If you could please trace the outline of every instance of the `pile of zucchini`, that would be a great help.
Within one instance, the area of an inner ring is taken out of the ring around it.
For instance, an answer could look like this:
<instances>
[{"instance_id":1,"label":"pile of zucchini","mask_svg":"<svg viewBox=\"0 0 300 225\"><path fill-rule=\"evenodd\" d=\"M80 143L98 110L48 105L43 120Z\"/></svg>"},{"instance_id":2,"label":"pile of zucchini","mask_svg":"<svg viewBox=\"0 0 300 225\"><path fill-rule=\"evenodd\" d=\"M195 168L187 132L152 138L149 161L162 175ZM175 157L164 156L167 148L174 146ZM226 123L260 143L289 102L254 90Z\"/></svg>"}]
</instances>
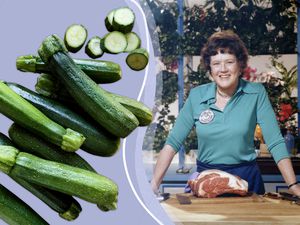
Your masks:
<instances>
[{"instance_id":1,"label":"pile of zucchini","mask_svg":"<svg viewBox=\"0 0 300 225\"><path fill-rule=\"evenodd\" d=\"M102 38L92 38L87 42L85 50L91 59L73 59L68 52L76 53L84 46L88 33L86 28L82 25L72 25L67 28L63 39L54 34L45 38L38 50L38 55L26 55L18 57L16 61L17 70L39 74L34 92L18 83L0 81L0 113L10 118L13 122L8 131L9 137L0 132L0 170L37 197L55 211L65 220L73 220L78 217L82 209L78 201L73 196L77 197L95 204L103 211L116 210L118 198L118 186L114 181L100 174L83 158L75 152L80 149L96 156L108 157L114 155L119 148L121 138L125 138L139 126L148 126L152 120L152 111L142 103L130 98L106 91L98 84L115 82L121 79L122 72L120 66L114 62L94 59L106 52L113 53L128 52L127 62L130 67L136 70L144 69L148 62L148 53L140 47L140 39L136 33L132 32L134 21L134 13L127 6L110 11L105 21L105 25L110 32ZM0 218L9 224L49 224L28 205L0 184Z\"/></svg>"}]
</instances>

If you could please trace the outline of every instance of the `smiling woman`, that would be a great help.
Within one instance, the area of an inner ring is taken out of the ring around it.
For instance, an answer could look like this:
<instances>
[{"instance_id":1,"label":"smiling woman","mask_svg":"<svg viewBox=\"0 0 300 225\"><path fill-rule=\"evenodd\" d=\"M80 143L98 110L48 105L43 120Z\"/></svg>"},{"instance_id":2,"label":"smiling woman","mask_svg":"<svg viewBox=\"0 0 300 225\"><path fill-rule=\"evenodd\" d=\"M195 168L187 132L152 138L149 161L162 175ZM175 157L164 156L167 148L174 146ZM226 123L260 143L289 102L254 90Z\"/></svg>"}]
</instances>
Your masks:
<instances>
[{"instance_id":1,"label":"smiling woman","mask_svg":"<svg viewBox=\"0 0 300 225\"><path fill-rule=\"evenodd\" d=\"M198 140L197 173L210 169L218 169L240 177L248 182L248 191L260 194L265 193L264 184L256 160L256 155L253 141L255 128L258 123L261 127L265 140L274 159L287 185L295 183L296 179L287 150L266 91L262 84L249 82L241 79L243 72L247 66L248 56L248 51L238 35L230 31L222 31L213 34L208 40L201 51L202 63L209 72L213 82L196 87L191 90L184 106L181 110L158 158L151 183L153 191L156 192L172 160L192 128L195 126ZM300 186L296 184L289 189L296 195L300 196Z\"/></svg>"}]
</instances>

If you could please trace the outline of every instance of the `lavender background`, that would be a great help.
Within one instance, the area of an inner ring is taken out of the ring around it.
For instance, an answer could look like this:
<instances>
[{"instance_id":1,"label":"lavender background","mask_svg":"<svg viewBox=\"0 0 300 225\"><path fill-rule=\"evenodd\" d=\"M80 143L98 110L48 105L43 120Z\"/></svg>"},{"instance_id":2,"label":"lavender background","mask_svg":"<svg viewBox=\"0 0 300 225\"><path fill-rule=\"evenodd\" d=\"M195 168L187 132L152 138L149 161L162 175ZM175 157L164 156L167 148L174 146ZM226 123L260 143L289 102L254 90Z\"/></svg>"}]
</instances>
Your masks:
<instances>
[{"instance_id":1,"label":"lavender background","mask_svg":"<svg viewBox=\"0 0 300 225\"><path fill-rule=\"evenodd\" d=\"M0 22L2 30L0 38L1 60L1 67L0 80L19 83L33 90L37 74L19 72L15 66L15 60L19 55L37 54L37 49L44 38L49 35L55 33L63 37L66 28L73 23L83 24L88 29L88 38L97 35L101 37L107 32L104 25L105 16L111 9L122 6L127 5L133 9L136 15L136 24L133 30L138 33L142 39L142 47L146 47L146 37L145 22L137 4L134 0L123 0L105 1L97 0L76 1L66 0L62 1L56 0L48 1L42 0L38 1L30 0L25 1L7 0L0 0ZM130 224L134 225L173 224L154 197L151 191L143 168L141 151L142 141L146 128L138 128L126 138L126 145L123 140L120 150L113 157L103 158L91 155L80 150L77 152L84 158L100 173L114 180L119 185L119 201L117 210L105 213L99 210L95 205L77 198L83 209L79 217L74 222L69 222L62 219L56 213L34 196L4 174L0 172L0 183L16 194L27 203L45 219L48 223L57 225L72 224ZM113 61L122 65L123 79L113 84L101 85L107 90L133 98L137 99L147 70L136 72L129 69L125 62L126 54L112 55L106 54L100 59ZM152 109L155 84L155 63L150 42L150 59L147 78L144 93L141 100ZM6 134L12 121L0 114L0 132ZM85 54L83 48L77 53L71 55L78 58L88 58ZM0 220L0 225L5 223Z\"/></svg>"}]
</instances>

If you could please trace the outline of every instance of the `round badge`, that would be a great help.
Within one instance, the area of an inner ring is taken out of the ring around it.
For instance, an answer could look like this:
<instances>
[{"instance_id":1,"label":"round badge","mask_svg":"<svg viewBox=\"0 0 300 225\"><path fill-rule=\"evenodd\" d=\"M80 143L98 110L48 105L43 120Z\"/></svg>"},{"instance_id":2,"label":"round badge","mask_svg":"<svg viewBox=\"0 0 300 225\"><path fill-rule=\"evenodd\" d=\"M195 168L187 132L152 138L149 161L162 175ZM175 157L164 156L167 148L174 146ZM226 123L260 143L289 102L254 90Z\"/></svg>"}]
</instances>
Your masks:
<instances>
[{"instance_id":1,"label":"round badge","mask_svg":"<svg viewBox=\"0 0 300 225\"><path fill-rule=\"evenodd\" d=\"M212 110L208 109L202 112L201 113L199 117L200 124L201 123L206 124L211 122L213 120L214 116L214 114Z\"/></svg>"}]
</instances>

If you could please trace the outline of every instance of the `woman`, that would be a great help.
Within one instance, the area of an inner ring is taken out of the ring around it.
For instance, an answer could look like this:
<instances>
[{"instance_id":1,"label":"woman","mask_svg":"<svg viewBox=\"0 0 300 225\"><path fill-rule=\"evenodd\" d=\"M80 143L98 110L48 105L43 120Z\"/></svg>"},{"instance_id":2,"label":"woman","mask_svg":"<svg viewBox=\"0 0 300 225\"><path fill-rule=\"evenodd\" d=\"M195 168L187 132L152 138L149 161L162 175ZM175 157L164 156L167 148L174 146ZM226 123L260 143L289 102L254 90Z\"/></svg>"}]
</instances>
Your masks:
<instances>
[{"instance_id":1,"label":"woman","mask_svg":"<svg viewBox=\"0 0 300 225\"><path fill-rule=\"evenodd\" d=\"M256 125L259 124L262 130L265 141L286 183L293 194L300 196L300 186L297 182L291 161L277 123L275 115L263 85L242 80L243 70L247 67L248 53L244 44L236 34L230 31L224 31L213 34L201 51L202 62L210 74L214 82L196 87L192 89L186 102L179 114L175 124L168 137L164 146L159 155L154 171L153 178L151 182L152 190L156 192L174 156L194 125L196 128L198 143L197 171L200 172L206 169L219 169L241 177L248 182L249 191L262 195L265 191L261 175L255 159L256 155L254 145L254 133Z\"/></svg>"}]
</instances>

